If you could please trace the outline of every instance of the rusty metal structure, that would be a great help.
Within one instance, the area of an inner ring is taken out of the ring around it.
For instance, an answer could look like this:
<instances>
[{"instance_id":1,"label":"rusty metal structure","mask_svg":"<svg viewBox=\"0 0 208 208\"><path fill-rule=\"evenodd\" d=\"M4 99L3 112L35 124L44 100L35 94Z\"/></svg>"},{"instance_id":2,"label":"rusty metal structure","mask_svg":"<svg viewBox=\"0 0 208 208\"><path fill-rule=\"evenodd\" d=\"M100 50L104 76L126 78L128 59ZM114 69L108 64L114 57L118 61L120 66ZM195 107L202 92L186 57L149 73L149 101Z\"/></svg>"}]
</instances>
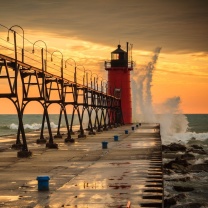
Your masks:
<instances>
[{"instance_id":1,"label":"rusty metal structure","mask_svg":"<svg viewBox=\"0 0 208 208\"><path fill-rule=\"evenodd\" d=\"M40 133L40 137L36 143L46 143L46 147L51 148L58 148L58 144L54 142L54 138L62 137L61 130L61 123L63 114L67 130L67 136L64 142L73 142L71 135L73 134L74 118L77 114L79 123L79 131L78 138L82 137L86 137L86 132L93 134L119 125L123 125L123 121L121 107L121 100L114 96L108 94L108 82L103 87L103 81L99 86L98 78L93 80L93 73L89 70L83 70L83 79L79 80L77 70L79 70L75 61L71 57L65 61L62 52L58 51L51 53L48 52L46 43L40 39L33 43L27 40L24 36L24 29L17 24L9 28L2 25L0 27L5 32L0 34L0 84L3 83L7 85L7 90L0 90L0 98L6 98L12 101L16 109L18 117L19 125L15 144L11 147L21 149L18 153L18 157L27 157L32 154L27 145L27 140L24 128L23 119L25 108L31 102L35 101L40 103L43 109L42 124ZM60 107L59 121L56 135L53 135L51 127L48 109L52 104L58 104ZM67 64L70 60L74 62L73 70L67 70ZM70 122L66 107L70 105L72 109ZM44 137L44 127L47 123L48 141ZM84 114L87 118L87 129L84 129L83 123L84 119ZM90 82L88 84L88 73L86 71L91 72ZM37 43L38 43L45 46L40 48ZM21 46L18 45L21 40ZM22 33L16 32L20 30ZM36 50L40 54L38 56ZM51 59L48 60L49 55Z\"/></svg>"}]
</instances>

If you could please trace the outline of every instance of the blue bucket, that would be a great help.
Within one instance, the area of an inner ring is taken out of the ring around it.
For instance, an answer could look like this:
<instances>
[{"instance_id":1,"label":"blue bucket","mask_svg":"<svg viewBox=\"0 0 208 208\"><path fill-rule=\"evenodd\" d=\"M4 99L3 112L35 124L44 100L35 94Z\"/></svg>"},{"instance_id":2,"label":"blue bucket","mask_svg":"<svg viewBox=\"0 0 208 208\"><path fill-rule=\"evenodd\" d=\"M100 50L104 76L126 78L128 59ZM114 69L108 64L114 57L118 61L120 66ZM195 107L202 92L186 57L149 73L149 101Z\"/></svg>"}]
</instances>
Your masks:
<instances>
[{"instance_id":1,"label":"blue bucket","mask_svg":"<svg viewBox=\"0 0 208 208\"><path fill-rule=\"evenodd\" d=\"M108 142L104 141L102 143L102 149L107 149Z\"/></svg>"},{"instance_id":2,"label":"blue bucket","mask_svg":"<svg viewBox=\"0 0 208 208\"><path fill-rule=\"evenodd\" d=\"M118 141L118 135L114 135L114 141Z\"/></svg>"},{"instance_id":3,"label":"blue bucket","mask_svg":"<svg viewBox=\"0 0 208 208\"><path fill-rule=\"evenodd\" d=\"M128 130L125 130L125 134L128 134Z\"/></svg>"},{"instance_id":4,"label":"blue bucket","mask_svg":"<svg viewBox=\"0 0 208 208\"><path fill-rule=\"evenodd\" d=\"M48 191L49 189L49 183L50 177L48 176L39 176L37 177L38 183L38 191Z\"/></svg>"},{"instance_id":5,"label":"blue bucket","mask_svg":"<svg viewBox=\"0 0 208 208\"><path fill-rule=\"evenodd\" d=\"M130 127L133 129L131 130L134 130L134 126Z\"/></svg>"}]
</instances>

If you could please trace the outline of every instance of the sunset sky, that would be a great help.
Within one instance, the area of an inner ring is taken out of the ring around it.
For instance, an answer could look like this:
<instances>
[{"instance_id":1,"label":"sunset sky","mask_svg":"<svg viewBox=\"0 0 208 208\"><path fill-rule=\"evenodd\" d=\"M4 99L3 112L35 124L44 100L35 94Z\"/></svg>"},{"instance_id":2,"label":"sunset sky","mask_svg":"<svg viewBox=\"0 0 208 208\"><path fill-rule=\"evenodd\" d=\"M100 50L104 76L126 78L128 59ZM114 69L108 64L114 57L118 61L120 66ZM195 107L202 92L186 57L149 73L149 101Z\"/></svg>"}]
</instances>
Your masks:
<instances>
[{"instance_id":1,"label":"sunset sky","mask_svg":"<svg viewBox=\"0 0 208 208\"><path fill-rule=\"evenodd\" d=\"M150 61L156 47L162 47L153 75L152 88L152 100L156 110L157 106L172 97L179 96L181 100L181 109L183 113L208 113L208 6L208 0L182 0L178 1L174 0L9 0L1 2L0 9L0 24L9 28L14 25L18 25L24 28L25 37L32 42L42 39L46 42L49 51L60 50L63 54L65 60L71 57L79 64L105 78L107 77L104 68L104 61L110 59L110 53L118 47L116 46L120 43L123 49L126 50L126 42L133 44L132 56L136 64L134 70L139 70ZM15 112L15 109L11 111L10 104L5 107L6 99L0 99L0 113L8 113ZM5 38L7 32L0 26L0 36ZM27 113L31 113L28 108ZM17 29L19 34L21 31Z\"/></svg>"}]
</instances>

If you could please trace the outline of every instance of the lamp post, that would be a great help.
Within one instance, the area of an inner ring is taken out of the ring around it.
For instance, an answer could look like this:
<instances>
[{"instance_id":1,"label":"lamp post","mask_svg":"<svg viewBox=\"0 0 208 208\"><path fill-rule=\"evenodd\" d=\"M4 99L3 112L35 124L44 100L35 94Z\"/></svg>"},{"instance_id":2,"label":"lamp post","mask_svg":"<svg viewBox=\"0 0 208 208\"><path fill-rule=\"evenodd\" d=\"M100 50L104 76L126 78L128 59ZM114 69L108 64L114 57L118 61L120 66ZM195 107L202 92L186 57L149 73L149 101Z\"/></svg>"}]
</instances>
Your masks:
<instances>
[{"instance_id":1,"label":"lamp post","mask_svg":"<svg viewBox=\"0 0 208 208\"><path fill-rule=\"evenodd\" d=\"M18 27L22 30L23 36L23 42L22 55L22 62L24 62L24 31L22 27L18 25L15 25L11 26L8 30L7 41L9 41L9 31L15 31L11 29L14 27Z\"/></svg>"},{"instance_id":2,"label":"lamp post","mask_svg":"<svg viewBox=\"0 0 208 208\"><path fill-rule=\"evenodd\" d=\"M101 92L103 92L102 81L103 83L103 78L100 76L97 77L100 78L101 78ZM97 84L97 89L98 87L98 82Z\"/></svg>"},{"instance_id":3,"label":"lamp post","mask_svg":"<svg viewBox=\"0 0 208 208\"><path fill-rule=\"evenodd\" d=\"M43 66L44 66L43 63L43 50L41 50L42 62L42 67L46 70L44 71L47 71L47 46L45 42L41 40L38 40L33 43L33 48L32 52L35 53L34 47L36 43L40 41L40 42L44 43L45 47L46 54L45 57L46 57L45 64L45 69ZM42 49L43 49L43 48L42 47Z\"/></svg>"},{"instance_id":4,"label":"lamp post","mask_svg":"<svg viewBox=\"0 0 208 208\"><path fill-rule=\"evenodd\" d=\"M82 66L84 70L83 81L83 86L85 83L85 72L86 70L84 66L82 65L76 65L78 66Z\"/></svg>"},{"instance_id":5,"label":"lamp post","mask_svg":"<svg viewBox=\"0 0 208 208\"><path fill-rule=\"evenodd\" d=\"M92 75L96 75L97 79L96 78L96 83L98 83L98 75L96 73L92 73ZM94 88L96 91L95 80L95 76L94 79ZM98 90L98 89L97 88L97 90Z\"/></svg>"},{"instance_id":6,"label":"lamp post","mask_svg":"<svg viewBox=\"0 0 208 208\"><path fill-rule=\"evenodd\" d=\"M62 55L61 64L61 77L62 81L61 82L61 98L63 101L63 90L64 86L63 73L63 55L60 51L56 50L57 51L52 52L51 57L51 61L53 61L52 56L53 58L53 54L57 52L61 54Z\"/></svg>"},{"instance_id":7,"label":"lamp post","mask_svg":"<svg viewBox=\"0 0 208 208\"><path fill-rule=\"evenodd\" d=\"M53 54L57 52L58 52L62 55L61 64L61 77L63 80L63 55L60 51L56 50L57 51L53 51L51 55L51 61L53 61Z\"/></svg>"},{"instance_id":8,"label":"lamp post","mask_svg":"<svg viewBox=\"0 0 208 208\"><path fill-rule=\"evenodd\" d=\"M72 60L74 63L75 70L74 75L74 80L75 84L77 81L77 77L76 72L77 66L76 61L72 58L68 58L65 62L65 67L66 69L66 64L68 60Z\"/></svg>"},{"instance_id":9,"label":"lamp post","mask_svg":"<svg viewBox=\"0 0 208 208\"><path fill-rule=\"evenodd\" d=\"M85 70L87 79L87 88L88 86L88 75L87 71L89 71L91 74L90 79L91 87L92 89L92 71L90 70Z\"/></svg>"},{"instance_id":10,"label":"lamp post","mask_svg":"<svg viewBox=\"0 0 208 208\"><path fill-rule=\"evenodd\" d=\"M106 93L106 95L108 91L107 90L108 85L108 81L105 79L102 80L105 81Z\"/></svg>"}]
</instances>

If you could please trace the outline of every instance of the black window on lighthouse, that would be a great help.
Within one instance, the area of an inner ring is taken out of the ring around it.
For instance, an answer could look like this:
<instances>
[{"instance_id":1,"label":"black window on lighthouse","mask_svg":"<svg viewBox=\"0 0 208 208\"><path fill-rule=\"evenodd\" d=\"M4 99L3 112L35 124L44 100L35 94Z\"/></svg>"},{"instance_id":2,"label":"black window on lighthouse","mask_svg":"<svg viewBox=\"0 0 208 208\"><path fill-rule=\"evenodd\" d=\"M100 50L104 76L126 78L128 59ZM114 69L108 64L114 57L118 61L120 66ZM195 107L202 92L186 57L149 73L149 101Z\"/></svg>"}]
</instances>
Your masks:
<instances>
[{"instance_id":1,"label":"black window on lighthouse","mask_svg":"<svg viewBox=\"0 0 208 208\"><path fill-rule=\"evenodd\" d=\"M111 67L126 67L127 65L127 52L121 49L121 45L118 45L118 48L112 52L111 53Z\"/></svg>"}]
</instances>

